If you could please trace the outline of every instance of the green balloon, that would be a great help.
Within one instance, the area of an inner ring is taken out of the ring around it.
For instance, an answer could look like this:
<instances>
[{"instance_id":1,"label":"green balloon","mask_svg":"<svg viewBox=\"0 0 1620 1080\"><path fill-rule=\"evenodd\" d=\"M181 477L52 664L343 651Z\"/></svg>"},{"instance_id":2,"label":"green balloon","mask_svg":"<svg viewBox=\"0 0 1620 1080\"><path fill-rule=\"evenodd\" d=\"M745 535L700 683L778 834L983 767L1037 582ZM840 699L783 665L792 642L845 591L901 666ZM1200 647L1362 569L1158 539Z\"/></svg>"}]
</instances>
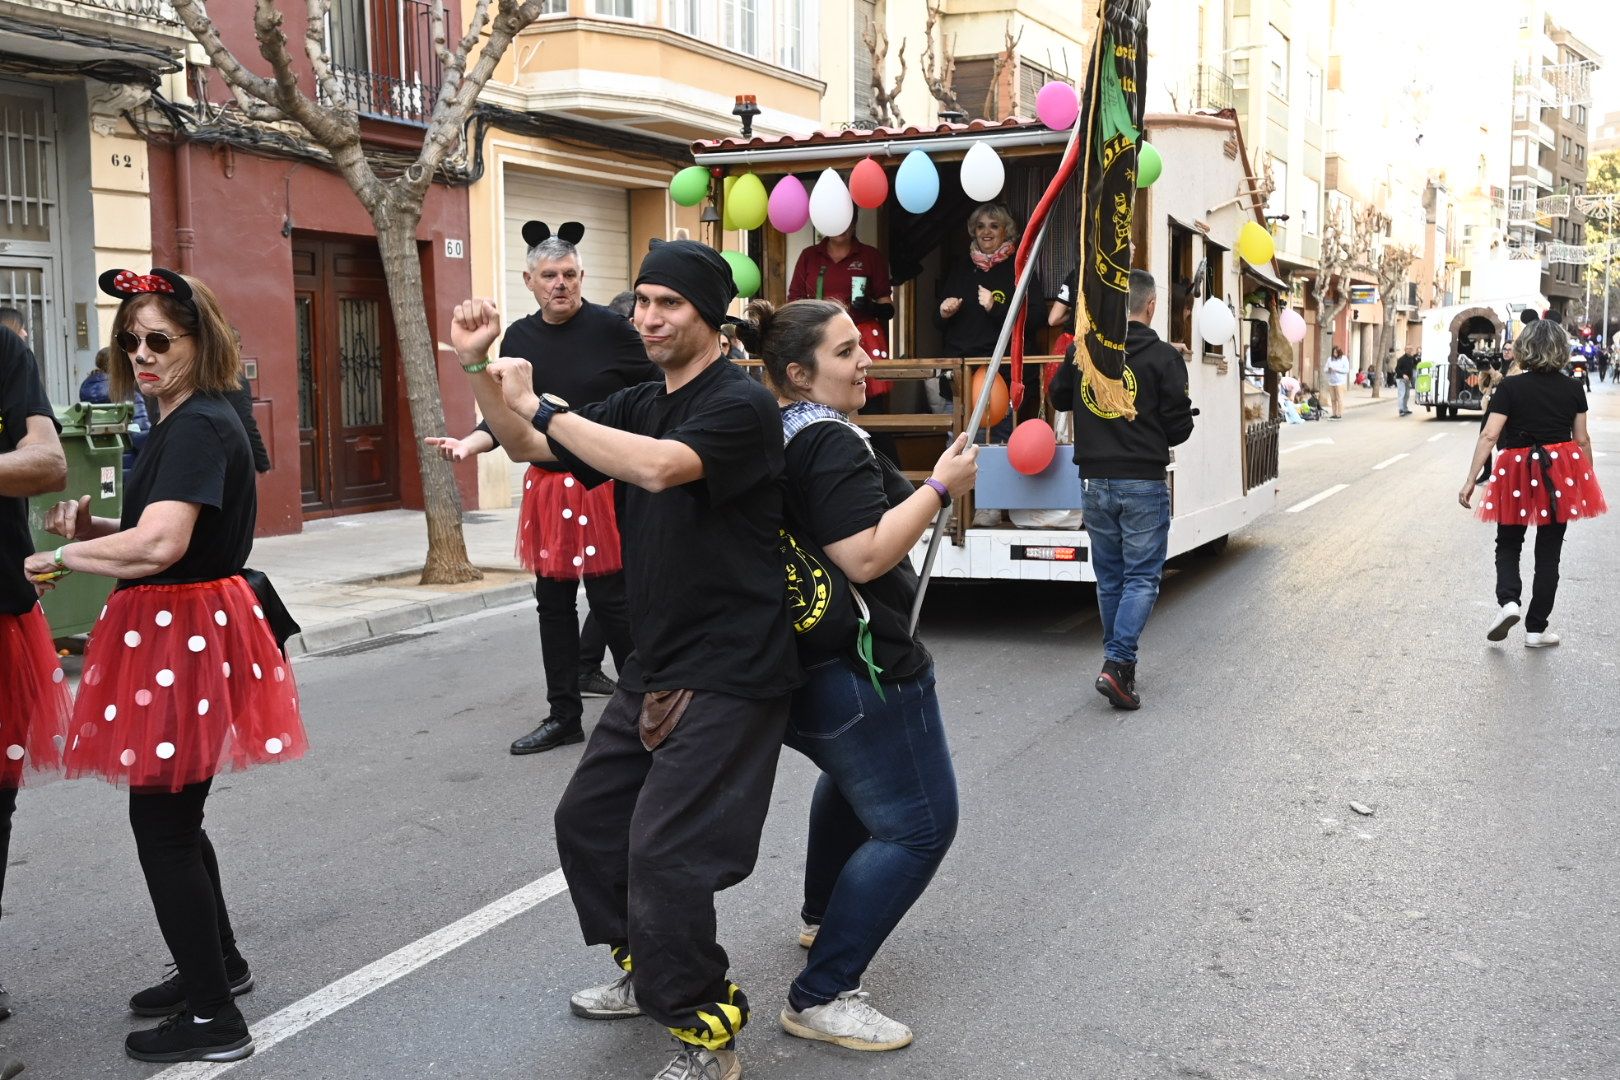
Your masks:
<instances>
[{"instance_id":1,"label":"green balloon","mask_svg":"<svg viewBox=\"0 0 1620 1080\"><path fill-rule=\"evenodd\" d=\"M690 207L698 205L708 194L710 177L707 169L700 166L692 166L683 169L676 173L670 182L669 189L672 200L682 206Z\"/></svg>"},{"instance_id":2,"label":"green balloon","mask_svg":"<svg viewBox=\"0 0 1620 1080\"><path fill-rule=\"evenodd\" d=\"M722 256L731 268L733 279L737 287L738 295L744 298L752 297L760 288L762 277L759 267L748 255L738 251L723 251Z\"/></svg>"},{"instance_id":3,"label":"green balloon","mask_svg":"<svg viewBox=\"0 0 1620 1080\"><path fill-rule=\"evenodd\" d=\"M1144 140L1140 144L1138 150L1138 165L1137 186L1144 189L1149 187L1160 177L1163 167L1162 157L1152 145Z\"/></svg>"}]
</instances>

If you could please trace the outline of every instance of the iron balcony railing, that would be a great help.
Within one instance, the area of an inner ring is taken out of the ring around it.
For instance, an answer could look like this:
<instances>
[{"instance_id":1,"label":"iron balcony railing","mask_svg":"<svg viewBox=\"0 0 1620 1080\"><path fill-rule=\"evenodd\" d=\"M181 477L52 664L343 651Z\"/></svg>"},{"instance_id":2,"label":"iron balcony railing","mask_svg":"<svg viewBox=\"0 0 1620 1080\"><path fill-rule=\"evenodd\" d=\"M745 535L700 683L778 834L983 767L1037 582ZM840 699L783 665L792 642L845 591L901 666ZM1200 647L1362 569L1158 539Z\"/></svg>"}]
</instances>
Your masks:
<instances>
[{"instance_id":1,"label":"iron balcony railing","mask_svg":"<svg viewBox=\"0 0 1620 1080\"><path fill-rule=\"evenodd\" d=\"M433 41L432 6L429 0L336 0L329 15L328 34L334 72L344 95L361 114L425 125L430 118L442 81L442 71Z\"/></svg>"},{"instance_id":2,"label":"iron balcony railing","mask_svg":"<svg viewBox=\"0 0 1620 1080\"><path fill-rule=\"evenodd\" d=\"M1233 107L1233 82L1231 77L1221 69L1205 65L1199 65L1194 70L1192 108L1218 110Z\"/></svg>"},{"instance_id":3,"label":"iron balcony railing","mask_svg":"<svg viewBox=\"0 0 1620 1080\"><path fill-rule=\"evenodd\" d=\"M87 9L95 11L108 12L170 24L178 25L179 21L169 0L68 0L67 7Z\"/></svg>"}]
</instances>

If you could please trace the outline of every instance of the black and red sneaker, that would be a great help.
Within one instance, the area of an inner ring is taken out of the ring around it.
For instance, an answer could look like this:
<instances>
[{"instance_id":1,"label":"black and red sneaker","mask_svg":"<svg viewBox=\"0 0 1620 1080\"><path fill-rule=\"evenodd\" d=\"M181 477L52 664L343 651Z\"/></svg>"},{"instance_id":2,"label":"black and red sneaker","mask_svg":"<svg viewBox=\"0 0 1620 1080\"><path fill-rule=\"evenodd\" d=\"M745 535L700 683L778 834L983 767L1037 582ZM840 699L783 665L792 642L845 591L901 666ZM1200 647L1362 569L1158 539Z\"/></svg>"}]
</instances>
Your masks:
<instances>
[{"instance_id":1,"label":"black and red sneaker","mask_svg":"<svg viewBox=\"0 0 1620 1080\"><path fill-rule=\"evenodd\" d=\"M1116 709L1133 710L1140 708L1140 697L1135 688L1135 664L1124 664L1106 659L1102 670L1095 682L1095 687Z\"/></svg>"}]
</instances>

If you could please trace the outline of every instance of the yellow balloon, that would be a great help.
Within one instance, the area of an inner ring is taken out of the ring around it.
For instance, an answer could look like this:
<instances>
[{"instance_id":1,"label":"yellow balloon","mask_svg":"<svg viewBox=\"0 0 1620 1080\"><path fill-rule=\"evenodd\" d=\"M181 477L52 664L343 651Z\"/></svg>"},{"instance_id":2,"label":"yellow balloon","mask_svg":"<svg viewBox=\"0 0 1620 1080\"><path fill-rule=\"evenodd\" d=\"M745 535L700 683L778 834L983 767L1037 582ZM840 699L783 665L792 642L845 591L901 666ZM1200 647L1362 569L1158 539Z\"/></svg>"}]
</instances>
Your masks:
<instances>
[{"instance_id":1,"label":"yellow balloon","mask_svg":"<svg viewBox=\"0 0 1620 1080\"><path fill-rule=\"evenodd\" d=\"M722 228L726 231L733 231L739 228L733 216L733 208L732 193L738 177L728 175L723 180L722 203Z\"/></svg>"},{"instance_id":2,"label":"yellow balloon","mask_svg":"<svg viewBox=\"0 0 1620 1080\"><path fill-rule=\"evenodd\" d=\"M768 215L768 194L758 175L749 172L738 178L728 198L732 220L743 230L753 230L763 225Z\"/></svg>"},{"instance_id":3,"label":"yellow balloon","mask_svg":"<svg viewBox=\"0 0 1620 1080\"><path fill-rule=\"evenodd\" d=\"M1275 254L1275 243L1269 232L1257 222L1251 221L1245 224L1239 234L1236 245L1239 255L1251 265L1259 265L1271 261Z\"/></svg>"}]
</instances>

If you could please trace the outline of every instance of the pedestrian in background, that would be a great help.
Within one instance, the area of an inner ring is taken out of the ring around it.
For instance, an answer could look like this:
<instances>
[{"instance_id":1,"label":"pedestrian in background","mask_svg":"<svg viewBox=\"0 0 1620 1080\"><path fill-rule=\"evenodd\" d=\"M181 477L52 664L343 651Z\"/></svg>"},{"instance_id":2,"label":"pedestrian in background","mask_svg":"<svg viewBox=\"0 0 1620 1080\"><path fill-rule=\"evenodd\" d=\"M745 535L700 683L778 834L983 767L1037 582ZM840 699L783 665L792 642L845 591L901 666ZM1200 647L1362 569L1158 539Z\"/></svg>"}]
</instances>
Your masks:
<instances>
[{"instance_id":1,"label":"pedestrian in background","mask_svg":"<svg viewBox=\"0 0 1620 1080\"><path fill-rule=\"evenodd\" d=\"M227 395L239 386L241 367L236 338L213 293L201 281L157 268L145 276L125 270L105 272L100 287L122 301L115 316L110 392L124 399L129 372L159 404L161 417L128 481L120 520L91 517L89 496L57 504L47 515L45 529L68 540L53 553L34 554L26 566L37 579L63 569L119 579L90 639L64 762L68 776L97 775L130 789L129 817L154 910L176 969L174 976L132 996L129 1008L139 1015L169 1015L162 1025L127 1036L128 1056L151 1062L233 1061L253 1054L253 1038L232 998L251 989L254 979L236 944L223 897L218 861L203 824L205 802L217 773L299 758L307 748L294 677L266 618L267 597L256 595L242 575L252 544L257 506L253 458L246 432Z\"/></svg>"},{"instance_id":2,"label":"pedestrian in background","mask_svg":"<svg viewBox=\"0 0 1620 1080\"><path fill-rule=\"evenodd\" d=\"M1154 277L1142 270L1130 271L1129 316L1123 377L1137 409L1134 421L1100 407L1072 357L1060 369L1048 393L1057 410L1073 409L1075 419L1074 460L1083 483L1084 521L1091 546L1104 641L1104 665L1093 685L1116 709L1140 708L1136 679L1139 640L1160 590L1171 517L1167 473L1172 447L1188 441L1195 427L1186 362L1174 347L1162 341L1151 327L1157 299Z\"/></svg>"},{"instance_id":3,"label":"pedestrian in background","mask_svg":"<svg viewBox=\"0 0 1620 1080\"><path fill-rule=\"evenodd\" d=\"M1522 584L1519 564L1528 527L1536 527L1535 566L1531 603L1523 615L1527 648L1556 646L1561 638L1547 627L1558 587L1561 550L1568 524L1602 514L1607 508L1596 475L1588 430L1586 393L1580 385L1562 374L1569 354L1568 335L1552 320L1540 320L1527 327L1514 342L1515 355L1526 374L1504 380L1495 390L1459 502L1469 509L1478 474L1495 446L1499 450L1476 516L1496 526L1496 598L1500 608L1486 632L1489 641L1502 641L1521 617Z\"/></svg>"},{"instance_id":4,"label":"pedestrian in background","mask_svg":"<svg viewBox=\"0 0 1620 1080\"><path fill-rule=\"evenodd\" d=\"M29 523L29 497L61 490L67 479L67 466L54 410L46 397L34 356L20 337L0 327L0 747L8 751L0 759L0 891L3 895L13 815L19 787L25 778L46 777L61 767L58 739L67 735L72 702L45 614L24 569L24 560L35 553ZM11 1015L10 995L0 986L0 1021Z\"/></svg>"},{"instance_id":5,"label":"pedestrian in background","mask_svg":"<svg viewBox=\"0 0 1620 1080\"><path fill-rule=\"evenodd\" d=\"M109 404L113 401L108 390L108 366L110 362L110 348L103 347L96 354L94 368L81 383L78 392L78 401L96 404ZM132 394L134 409L133 416L127 430L130 437L130 449L124 453L123 466L126 472L131 468L150 431L151 423L149 418L145 395L138 392Z\"/></svg>"},{"instance_id":6,"label":"pedestrian in background","mask_svg":"<svg viewBox=\"0 0 1620 1080\"><path fill-rule=\"evenodd\" d=\"M578 412L556 395L536 396L528 362L503 357L481 374L496 315L488 300L458 305L452 337L486 416L506 446L536 460L556 457L583 483L601 485L611 473L625 482L625 557L635 650L556 811L555 826L560 858L586 943L608 945L624 976L571 996L574 1014L594 1020L650 1015L681 1044L658 1080L736 1080L743 1070L733 1042L749 1017L748 998L728 976L729 959L716 940L715 893L747 878L755 865L793 691L802 680L789 622L781 545L783 450L780 414L773 396L719 350L719 327L737 290L728 265L712 247L687 240L653 244L636 277L637 326L664 380L630 387Z\"/></svg>"},{"instance_id":7,"label":"pedestrian in background","mask_svg":"<svg viewBox=\"0 0 1620 1080\"><path fill-rule=\"evenodd\" d=\"M915 486L871 445L867 434L848 419L865 401L864 375L871 365L862 331L838 303L804 299L777 309L764 300L752 303L739 329L764 364L767 382L781 406L785 445L787 517L797 542L807 544L847 578L848 592L833 589L834 611L791 611L808 683L794 694L785 742L821 768L811 806L800 941L811 948L807 964L792 984L779 1021L789 1034L862 1051L894 1050L912 1042L912 1030L869 1005L860 985L867 966L933 877L955 836L958 808L956 783L936 692L933 660L908 624L919 583L908 556L943 507L974 486L977 451L962 434L948 447L923 485Z\"/></svg>"},{"instance_id":8,"label":"pedestrian in background","mask_svg":"<svg viewBox=\"0 0 1620 1080\"><path fill-rule=\"evenodd\" d=\"M1417 364L1417 358L1409 349L1397 359L1394 367L1398 404L1398 415L1402 416L1411 415L1410 397L1414 387Z\"/></svg>"},{"instance_id":9,"label":"pedestrian in background","mask_svg":"<svg viewBox=\"0 0 1620 1080\"><path fill-rule=\"evenodd\" d=\"M1339 419L1343 417L1344 397L1350 371L1350 362L1339 346L1334 346L1326 368L1326 372L1331 406L1330 418Z\"/></svg>"}]
</instances>

